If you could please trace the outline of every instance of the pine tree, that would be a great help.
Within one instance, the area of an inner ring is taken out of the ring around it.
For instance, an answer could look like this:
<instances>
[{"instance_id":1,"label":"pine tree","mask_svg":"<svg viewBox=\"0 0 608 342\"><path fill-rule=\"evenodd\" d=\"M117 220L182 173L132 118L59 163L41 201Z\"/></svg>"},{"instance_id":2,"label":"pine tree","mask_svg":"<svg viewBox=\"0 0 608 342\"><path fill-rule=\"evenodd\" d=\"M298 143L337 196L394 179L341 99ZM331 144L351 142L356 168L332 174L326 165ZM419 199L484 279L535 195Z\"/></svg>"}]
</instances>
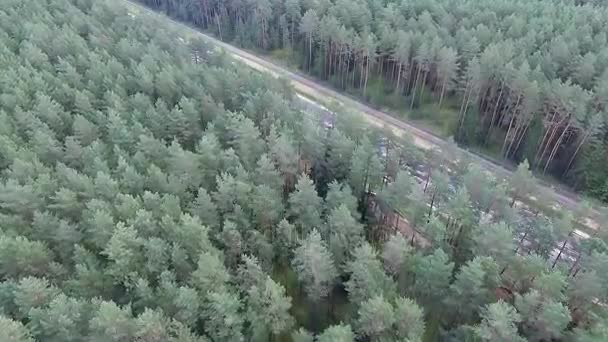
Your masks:
<instances>
[{"instance_id":1,"label":"pine tree","mask_svg":"<svg viewBox=\"0 0 608 342\"><path fill-rule=\"evenodd\" d=\"M235 295L224 291L222 292L212 292L208 295L209 303L204 311L205 323L205 328L207 332L213 340L222 341L243 341L242 329L244 324L242 315L240 311L242 305L240 299Z\"/></svg>"},{"instance_id":2,"label":"pine tree","mask_svg":"<svg viewBox=\"0 0 608 342\"><path fill-rule=\"evenodd\" d=\"M304 236L314 228L317 228L321 226L321 218L322 200L318 195L311 180L304 175L301 175L298 180L295 192L292 193L289 198L289 212L293 218L301 233Z\"/></svg>"},{"instance_id":3,"label":"pine tree","mask_svg":"<svg viewBox=\"0 0 608 342\"><path fill-rule=\"evenodd\" d=\"M33 342L34 340L28 330L19 322L13 320L4 316L0 316L0 340L8 342Z\"/></svg>"},{"instance_id":4,"label":"pine tree","mask_svg":"<svg viewBox=\"0 0 608 342\"><path fill-rule=\"evenodd\" d=\"M264 336L275 336L291 328L293 324L293 319L288 312L291 307L291 298L285 295L285 288L281 285L276 283L268 276L263 283L259 285L255 285L248 290L247 295L247 317L251 324L252 334L261 338Z\"/></svg>"},{"instance_id":5,"label":"pine tree","mask_svg":"<svg viewBox=\"0 0 608 342\"><path fill-rule=\"evenodd\" d=\"M440 249L438 249L432 254L422 258L415 264L415 281L413 291L417 300L425 306L430 312L438 312L440 305L437 301L438 298L444 299L448 294L450 279L454 265L453 262L450 262L448 256Z\"/></svg>"},{"instance_id":6,"label":"pine tree","mask_svg":"<svg viewBox=\"0 0 608 342\"><path fill-rule=\"evenodd\" d=\"M402 234L398 233L391 236L384 246L382 257L385 270L392 275L398 275L408 263L412 253L412 247Z\"/></svg>"},{"instance_id":7,"label":"pine tree","mask_svg":"<svg viewBox=\"0 0 608 342\"><path fill-rule=\"evenodd\" d=\"M373 341L381 341L390 337L393 324L396 322L396 317L392 305L384 299L381 294L362 303L358 312L357 329L360 335L366 336Z\"/></svg>"},{"instance_id":8,"label":"pine tree","mask_svg":"<svg viewBox=\"0 0 608 342\"><path fill-rule=\"evenodd\" d=\"M365 242L353 251L353 260L347 263L346 270L350 275L349 279L345 284L346 291L348 292L350 301L358 305L371 298L382 293L386 298L390 298L394 295L395 287L395 283L385 274L376 252L371 245Z\"/></svg>"},{"instance_id":9,"label":"pine tree","mask_svg":"<svg viewBox=\"0 0 608 342\"><path fill-rule=\"evenodd\" d=\"M306 291L308 295L313 301L317 302L323 298L328 296L336 282L337 272L331 255L317 230L313 229L311 232L295 251L293 261L292 259L293 268L297 273L299 281L303 283Z\"/></svg>"},{"instance_id":10,"label":"pine tree","mask_svg":"<svg viewBox=\"0 0 608 342\"><path fill-rule=\"evenodd\" d=\"M346 325L340 324L342 325L334 325L327 328L317 338L317 342L351 342L355 341L355 335L352 331L350 325Z\"/></svg>"},{"instance_id":11,"label":"pine tree","mask_svg":"<svg viewBox=\"0 0 608 342\"><path fill-rule=\"evenodd\" d=\"M502 301L487 305L482 314L482 321L479 326L475 327L475 334L483 341L525 341L525 339L518 335L516 324L521 320L520 315L515 311L513 307Z\"/></svg>"},{"instance_id":12,"label":"pine tree","mask_svg":"<svg viewBox=\"0 0 608 342\"><path fill-rule=\"evenodd\" d=\"M357 222L345 204L341 204L338 208L333 209L327 219L327 230L324 234L327 238L329 249L338 268L342 268L349 260L350 252L362 242L364 229L361 224Z\"/></svg>"},{"instance_id":13,"label":"pine tree","mask_svg":"<svg viewBox=\"0 0 608 342\"><path fill-rule=\"evenodd\" d=\"M449 319L464 323L471 323L477 320L479 311L483 307L491 302L494 298L494 291L495 287L498 283L498 267L492 258L477 257L463 266L456 275L454 282L450 285L449 294L446 298L446 303L450 309L449 312ZM461 300L466 297L468 300Z\"/></svg>"},{"instance_id":14,"label":"pine tree","mask_svg":"<svg viewBox=\"0 0 608 342\"><path fill-rule=\"evenodd\" d=\"M424 311L412 300L408 298L398 297L395 301L395 305L394 312L397 319L394 327L397 338L413 341L417 341L422 339L425 332Z\"/></svg>"}]
</instances>

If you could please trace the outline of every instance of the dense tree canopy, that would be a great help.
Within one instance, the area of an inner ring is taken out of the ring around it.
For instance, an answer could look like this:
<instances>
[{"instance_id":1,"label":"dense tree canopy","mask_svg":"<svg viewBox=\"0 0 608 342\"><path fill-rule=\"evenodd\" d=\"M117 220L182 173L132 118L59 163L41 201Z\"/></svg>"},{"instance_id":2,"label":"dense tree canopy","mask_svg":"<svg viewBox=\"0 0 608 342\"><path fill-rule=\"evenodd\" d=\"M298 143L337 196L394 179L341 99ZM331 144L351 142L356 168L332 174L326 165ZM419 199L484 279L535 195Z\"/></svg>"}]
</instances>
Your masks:
<instances>
[{"instance_id":1,"label":"dense tree canopy","mask_svg":"<svg viewBox=\"0 0 608 342\"><path fill-rule=\"evenodd\" d=\"M336 128L325 128L321 115L302 106L285 82L251 70L196 38L184 38L164 22L141 13L129 13L123 2L112 0L8 0L0 3L0 218L0 341L197 341L415 341L444 339L496 341L605 340L608 293L608 248L602 234L578 239L572 213L534 210L519 203L535 185L524 166L508 183L481 172L476 165L443 164L418 151L407 137L395 139L388 132L361 125L347 113L338 113ZM215 25L227 37L232 34L228 18L238 12L241 19L238 29L255 32L254 43L267 48L277 43L273 3L261 0L248 13L231 1L219 16L216 3L195 20ZM288 0L282 21L285 30L309 30L299 22L308 14L313 25L329 25L313 18L333 7L330 1L310 3ZM339 14L361 31L372 13L392 14L373 1L374 12L365 11L364 2L358 2ZM367 58L375 57L387 38L369 31L358 43ZM416 61L420 96L431 77L426 55ZM316 56L319 39L328 39L316 30L309 36ZM419 163L432 172L422 178L411 166ZM451 86L449 69L441 70L446 93ZM442 60L453 60L453 51L445 49ZM332 71L341 66L344 60L333 63ZM404 52L410 43L401 36ZM255 23L246 18L254 12Z\"/></svg>"},{"instance_id":2,"label":"dense tree canopy","mask_svg":"<svg viewBox=\"0 0 608 342\"><path fill-rule=\"evenodd\" d=\"M605 24L608 8L603 1L585 0L536 1L514 0L418 0L412 1L390 0L254 0L250 1L186 0L140 0L145 3L211 31L223 39L245 47L271 51L300 65L302 69L330 82L336 87L362 96L374 104L392 107L398 112L408 111L410 119L423 119L465 145L482 147L494 155L519 162L527 159L538 173L549 173L603 200L608 200L607 171L601 165L608 155L605 123L608 113L608 31Z\"/></svg>"}]
</instances>

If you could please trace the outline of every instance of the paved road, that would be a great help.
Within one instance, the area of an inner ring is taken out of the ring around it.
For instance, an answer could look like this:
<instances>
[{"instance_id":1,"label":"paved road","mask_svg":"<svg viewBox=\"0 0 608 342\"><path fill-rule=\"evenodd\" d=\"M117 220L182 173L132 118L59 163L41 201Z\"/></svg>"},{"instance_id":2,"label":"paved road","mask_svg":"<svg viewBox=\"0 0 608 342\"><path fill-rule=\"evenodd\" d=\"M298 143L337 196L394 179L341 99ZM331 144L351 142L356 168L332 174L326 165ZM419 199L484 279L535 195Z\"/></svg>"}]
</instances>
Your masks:
<instances>
[{"instance_id":1,"label":"paved road","mask_svg":"<svg viewBox=\"0 0 608 342\"><path fill-rule=\"evenodd\" d=\"M177 21L137 3L127 0L122 0L129 4L132 10L146 12L153 16L164 18L180 28L186 30L191 34L196 35L210 43L223 49L237 59L257 70L271 73L276 76L289 79L297 92L312 100L327 103L336 103L343 106L348 110L357 110L364 114L366 120L373 124L380 126L387 126L397 132L407 132L414 137L414 141L419 147L427 149L434 147L441 149L448 143L440 137L394 117L386 112L376 109L338 92L317 82L310 77L290 70L267 59L233 46L202 32L196 28ZM544 198L553 199L560 205L572 210L576 209L580 200L577 195L567 190L547 185L542 185L541 189ZM489 159L464 149L460 149L462 153L468 155L472 161L477 162L500 178L505 178L512 174L511 170Z\"/></svg>"}]
</instances>

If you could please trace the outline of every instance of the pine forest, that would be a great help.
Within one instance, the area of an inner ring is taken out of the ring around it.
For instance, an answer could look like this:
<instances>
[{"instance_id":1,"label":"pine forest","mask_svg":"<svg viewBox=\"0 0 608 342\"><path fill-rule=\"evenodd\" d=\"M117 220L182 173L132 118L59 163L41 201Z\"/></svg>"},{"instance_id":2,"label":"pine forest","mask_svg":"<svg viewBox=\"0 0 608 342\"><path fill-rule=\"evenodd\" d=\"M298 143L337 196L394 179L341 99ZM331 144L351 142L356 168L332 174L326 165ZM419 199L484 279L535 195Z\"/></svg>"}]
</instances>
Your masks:
<instances>
[{"instance_id":1,"label":"pine forest","mask_svg":"<svg viewBox=\"0 0 608 342\"><path fill-rule=\"evenodd\" d=\"M341 88L421 110L440 112L459 142L494 145L521 164L509 178L498 177L471 160L453 143L443 150L418 148L410 135L370 125L359 115L345 111L334 113L308 108L287 80L256 71L197 36L182 36L165 18L132 11L124 0L1 0L0 9L0 342L334 342L535 341L608 342L608 214L592 226L585 221L593 208L585 200L573 209L542 205L534 170L563 173L604 197L608 192L603 122L606 108L607 11L599 1L491 0L338 0L146 1L147 5L215 32L224 40L269 51L282 49L303 68Z\"/></svg>"},{"instance_id":2,"label":"pine forest","mask_svg":"<svg viewBox=\"0 0 608 342\"><path fill-rule=\"evenodd\" d=\"M380 107L386 107L444 136L453 136L458 143L496 159L517 164L527 159L537 175L550 176L603 201L608 201L608 169L603 167L608 156L608 130L604 125L608 118L608 3L601 0L228 0L139 0L153 8L212 32L223 40L248 48L267 52L340 89Z\"/></svg>"}]
</instances>

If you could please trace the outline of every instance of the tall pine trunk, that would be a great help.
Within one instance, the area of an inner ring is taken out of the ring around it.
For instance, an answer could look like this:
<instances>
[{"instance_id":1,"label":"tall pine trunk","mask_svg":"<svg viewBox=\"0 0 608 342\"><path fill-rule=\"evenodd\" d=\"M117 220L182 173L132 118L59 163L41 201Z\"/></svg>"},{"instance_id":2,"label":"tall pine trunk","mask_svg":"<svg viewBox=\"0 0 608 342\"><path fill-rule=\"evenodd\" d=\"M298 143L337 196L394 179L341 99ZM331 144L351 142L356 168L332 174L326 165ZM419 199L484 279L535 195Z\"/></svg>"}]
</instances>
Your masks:
<instances>
[{"instance_id":1,"label":"tall pine trunk","mask_svg":"<svg viewBox=\"0 0 608 342\"><path fill-rule=\"evenodd\" d=\"M535 156L534 165L538 165L540 155L542 154L544 155L545 146L547 138L549 137L554 125L553 122L557 114L557 111L554 111L552 116L549 122L550 122L550 126L546 128L545 134L544 134L536 153Z\"/></svg>"},{"instance_id":2,"label":"tall pine trunk","mask_svg":"<svg viewBox=\"0 0 608 342\"><path fill-rule=\"evenodd\" d=\"M365 75L363 91L363 96L365 100L365 98L367 85L368 81L369 69L369 58L368 56L365 68Z\"/></svg>"},{"instance_id":3,"label":"tall pine trunk","mask_svg":"<svg viewBox=\"0 0 608 342\"><path fill-rule=\"evenodd\" d=\"M570 120L564 129L563 129L562 133L555 144L555 145L549 156L545 166L543 170L543 174L545 173L552 160L553 160L558 149L560 147L564 137L570 127L571 122Z\"/></svg>"},{"instance_id":4,"label":"tall pine trunk","mask_svg":"<svg viewBox=\"0 0 608 342\"><path fill-rule=\"evenodd\" d=\"M398 64L398 69L397 82L395 90L397 94L398 92L399 94L400 90L401 77L402 71L402 64L400 61Z\"/></svg>"},{"instance_id":5,"label":"tall pine trunk","mask_svg":"<svg viewBox=\"0 0 608 342\"><path fill-rule=\"evenodd\" d=\"M417 70L416 77L414 81L414 88L411 93L410 111L412 111L416 95L418 80L419 79L421 70L420 65L417 65Z\"/></svg>"},{"instance_id":6,"label":"tall pine trunk","mask_svg":"<svg viewBox=\"0 0 608 342\"><path fill-rule=\"evenodd\" d=\"M509 156L509 154L513 155L519 148L530 126L531 122L532 121L528 121L525 125L522 132L519 137L516 144L514 149L511 149L511 144L509 147L507 151L507 159Z\"/></svg>"},{"instance_id":7,"label":"tall pine trunk","mask_svg":"<svg viewBox=\"0 0 608 342\"><path fill-rule=\"evenodd\" d=\"M438 106L440 110L441 109L444 96L445 88L446 90L447 80L448 80L447 77L444 80L444 82L442 84L440 96L439 102Z\"/></svg>"},{"instance_id":8,"label":"tall pine trunk","mask_svg":"<svg viewBox=\"0 0 608 342\"><path fill-rule=\"evenodd\" d=\"M422 101L423 101L423 96L425 88L428 75L429 72L427 71L425 71L423 75L422 84L420 92L419 100Z\"/></svg>"},{"instance_id":9,"label":"tall pine trunk","mask_svg":"<svg viewBox=\"0 0 608 342\"><path fill-rule=\"evenodd\" d=\"M516 115L517 109L518 106L521 98L521 94L519 94L515 105L511 115L511 119L510 119L507 132L501 148L501 155L505 156L504 155L505 153L505 149L507 145L507 141L511 132L513 125L514 120Z\"/></svg>"},{"instance_id":10,"label":"tall pine trunk","mask_svg":"<svg viewBox=\"0 0 608 342\"><path fill-rule=\"evenodd\" d=\"M218 28L218 32L220 40L221 41L223 41L222 34L221 26L220 21L220 15L218 14L216 14L216 20Z\"/></svg>"},{"instance_id":11,"label":"tall pine trunk","mask_svg":"<svg viewBox=\"0 0 608 342\"><path fill-rule=\"evenodd\" d=\"M552 269L554 269L557 263L561 257L568 241L569 235L563 243L561 247L557 256L552 265Z\"/></svg>"},{"instance_id":12,"label":"tall pine trunk","mask_svg":"<svg viewBox=\"0 0 608 342\"><path fill-rule=\"evenodd\" d=\"M563 174L564 177L567 174L571 167L577 155L584 144L590 135L589 133L586 133L579 143L568 163Z\"/></svg>"},{"instance_id":13,"label":"tall pine trunk","mask_svg":"<svg viewBox=\"0 0 608 342\"><path fill-rule=\"evenodd\" d=\"M309 37L309 51L308 68L308 73L310 73L311 66L312 54L312 34L310 34Z\"/></svg>"},{"instance_id":14,"label":"tall pine trunk","mask_svg":"<svg viewBox=\"0 0 608 342\"><path fill-rule=\"evenodd\" d=\"M504 89L504 83L501 83L501 89L500 87L499 95L492 114L488 129L484 142L487 145L488 140L492 131L493 124L498 110Z\"/></svg>"}]
</instances>

